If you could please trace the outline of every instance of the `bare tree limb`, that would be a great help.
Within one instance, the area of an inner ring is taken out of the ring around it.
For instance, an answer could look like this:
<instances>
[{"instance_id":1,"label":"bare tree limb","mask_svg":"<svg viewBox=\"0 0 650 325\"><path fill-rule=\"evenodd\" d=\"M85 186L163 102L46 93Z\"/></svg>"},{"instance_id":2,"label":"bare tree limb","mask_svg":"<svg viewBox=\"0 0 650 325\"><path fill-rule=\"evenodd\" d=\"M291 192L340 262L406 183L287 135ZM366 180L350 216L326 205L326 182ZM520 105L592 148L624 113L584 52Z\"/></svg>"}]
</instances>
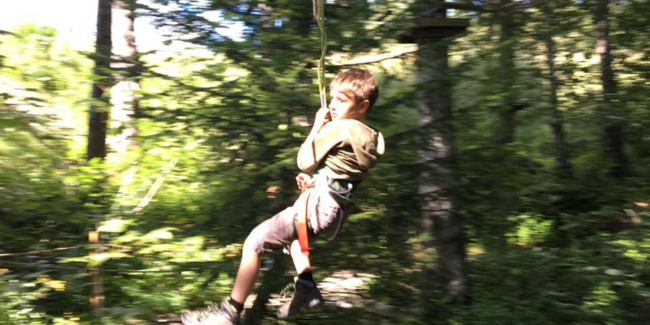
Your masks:
<instances>
[{"instance_id":1,"label":"bare tree limb","mask_svg":"<svg viewBox=\"0 0 650 325\"><path fill-rule=\"evenodd\" d=\"M168 79L172 78L174 82L175 82L182 86L190 89L196 92L200 91L209 93L210 95L219 97L235 99L247 99L255 102L258 100L255 98L250 96L235 94L230 94L216 91L212 88L196 86L188 84L182 81L178 78L173 78L167 75L153 71L148 71L153 75L162 78Z\"/></svg>"},{"instance_id":2,"label":"bare tree limb","mask_svg":"<svg viewBox=\"0 0 650 325\"><path fill-rule=\"evenodd\" d=\"M120 204L119 200L125 196L126 190L131 184L135 176L138 166L134 165L129 168L123 179L120 187L116 195L116 202L111 206L111 210L114 210L118 208Z\"/></svg>"},{"instance_id":3,"label":"bare tree limb","mask_svg":"<svg viewBox=\"0 0 650 325\"><path fill-rule=\"evenodd\" d=\"M493 7L486 5L479 6L471 4L456 3L450 2L443 2L435 9L442 8L447 9L464 10L469 11L482 12L491 13L496 11L497 10Z\"/></svg>"},{"instance_id":4,"label":"bare tree limb","mask_svg":"<svg viewBox=\"0 0 650 325\"><path fill-rule=\"evenodd\" d=\"M501 9L494 5L487 4L483 5L476 5L464 3L450 2L439 2L435 7L420 16L426 16L431 14L439 9L451 9L458 10L479 12L488 13L493 13L497 12ZM549 0L532 0L526 3L517 3L515 2L508 5L521 10L529 9L541 5Z\"/></svg>"},{"instance_id":5,"label":"bare tree limb","mask_svg":"<svg viewBox=\"0 0 650 325\"><path fill-rule=\"evenodd\" d=\"M157 179L151 187L145 196L135 208L130 212L135 214L141 211L148 205L151 200L155 195L157 191L163 183L167 175L179 160L178 158L174 158L168 163L163 172Z\"/></svg>"},{"instance_id":6,"label":"bare tree limb","mask_svg":"<svg viewBox=\"0 0 650 325\"><path fill-rule=\"evenodd\" d=\"M371 64L380 62L392 59L400 58L401 57L410 55L418 52L418 49L408 51L404 52L398 54L385 57L381 57L381 58L364 61L350 63L338 64L339 65L333 64L329 64L330 67L342 67L353 66Z\"/></svg>"},{"instance_id":7,"label":"bare tree limb","mask_svg":"<svg viewBox=\"0 0 650 325\"><path fill-rule=\"evenodd\" d=\"M17 256L32 255L46 253L76 249L82 247L80 246L72 246L68 247L63 247L45 250L30 251L26 252L14 253L8 253L0 254L0 257L8 257Z\"/></svg>"}]
</instances>

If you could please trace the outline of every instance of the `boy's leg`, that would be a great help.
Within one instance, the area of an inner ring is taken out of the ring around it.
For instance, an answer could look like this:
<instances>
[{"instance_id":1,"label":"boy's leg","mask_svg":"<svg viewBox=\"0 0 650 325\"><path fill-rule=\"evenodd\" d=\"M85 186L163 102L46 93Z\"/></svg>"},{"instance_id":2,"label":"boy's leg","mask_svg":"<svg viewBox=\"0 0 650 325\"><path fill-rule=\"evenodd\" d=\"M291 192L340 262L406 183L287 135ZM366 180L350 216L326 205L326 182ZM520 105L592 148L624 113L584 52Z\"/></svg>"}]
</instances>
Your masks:
<instances>
[{"instance_id":1,"label":"boy's leg","mask_svg":"<svg viewBox=\"0 0 650 325\"><path fill-rule=\"evenodd\" d=\"M230 297L235 301L241 304L243 304L253 289L259 273L260 263L260 256L247 240L243 248L241 262Z\"/></svg>"},{"instance_id":2,"label":"boy's leg","mask_svg":"<svg viewBox=\"0 0 650 325\"><path fill-rule=\"evenodd\" d=\"M290 253L294 263L299 280L300 279L311 282L315 285L312 274L311 269L309 254L303 253L298 240L294 240L290 247Z\"/></svg>"},{"instance_id":3,"label":"boy's leg","mask_svg":"<svg viewBox=\"0 0 650 325\"><path fill-rule=\"evenodd\" d=\"M301 310L311 308L323 302L324 300L318 288L317 287L312 275L309 255L302 252L298 239L291 242L290 251L298 275L298 279L296 282L296 292L290 301L284 305L280 307L276 317L283 319L299 314Z\"/></svg>"},{"instance_id":4,"label":"boy's leg","mask_svg":"<svg viewBox=\"0 0 650 325\"><path fill-rule=\"evenodd\" d=\"M306 271L311 271L311 267L309 255L302 252L300 245L298 240L294 240L291 244L290 249L290 253L294 263L296 270L297 274L301 274Z\"/></svg>"},{"instance_id":5,"label":"boy's leg","mask_svg":"<svg viewBox=\"0 0 650 325\"><path fill-rule=\"evenodd\" d=\"M272 252L274 249L283 247L291 242L293 234L293 222L295 214L295 210L290 207L263 222L251 231L244 244L241 262L230 297L237 303L243 304L249 295L253 291L259 272L261 259L259 254Z\"/></svg>"},{"instance_id":6,"label":"boy's leg","mask_svg":"<svg viewBox=\"0 0 650 325\"><path fill-rule=\"evenodd\" d=\"M211 306L203 310L186 312L181 318L184 324L201 325L238 324L243 305L248 296L252 291L256 282L260 266L260 254L270 252L275 248L283 247L290 244L293 236L293 221L295 213L293 209L286 209L271 218L266 220L251 231L244 244L239 270L229 299L224 300L219 306Z\"/></svg>"},{"instance_id":7,"label":"boy's leg","mask_svg":"<svg viewBox=\"0 0 650 325\"><path fill-rule=\"evenodd\" d=\"M247 239L242 250L242 256L240 265L232 292L229 299L224 301L217 307L209 307L203 310L188 312L182 315L181 319L184 325L203 325L207 324L214 325L235 325L239 323L240 315L243 309L243 304L252 290L256 281L259 272L260 262L260 255L256 252L251 240Z\"/></svg>"}]
</instances>

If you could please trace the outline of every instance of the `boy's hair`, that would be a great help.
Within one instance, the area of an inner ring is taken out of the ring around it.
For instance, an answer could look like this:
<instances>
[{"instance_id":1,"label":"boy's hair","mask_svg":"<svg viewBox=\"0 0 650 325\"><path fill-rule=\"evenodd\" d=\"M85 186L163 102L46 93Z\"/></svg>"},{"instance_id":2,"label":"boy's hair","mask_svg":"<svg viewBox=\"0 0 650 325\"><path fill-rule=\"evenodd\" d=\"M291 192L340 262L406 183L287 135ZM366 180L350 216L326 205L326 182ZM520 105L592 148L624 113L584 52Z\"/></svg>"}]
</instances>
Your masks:
<instances>
[{"instance_id":1,"label":"boy's hair","mask_svg":"<svg viewBox=\"0 0 650 325\"><path fill-rule=\"evenodd\" d=\"M364 100L369 100L368 112L370 112L378 97L379 91L377 83L373 75L369 71L357 68L354 68L339 74L335 77L332 80L329 87L331 92L334 88L352 98L358 103Z\"/></svg>"}]
</instances>

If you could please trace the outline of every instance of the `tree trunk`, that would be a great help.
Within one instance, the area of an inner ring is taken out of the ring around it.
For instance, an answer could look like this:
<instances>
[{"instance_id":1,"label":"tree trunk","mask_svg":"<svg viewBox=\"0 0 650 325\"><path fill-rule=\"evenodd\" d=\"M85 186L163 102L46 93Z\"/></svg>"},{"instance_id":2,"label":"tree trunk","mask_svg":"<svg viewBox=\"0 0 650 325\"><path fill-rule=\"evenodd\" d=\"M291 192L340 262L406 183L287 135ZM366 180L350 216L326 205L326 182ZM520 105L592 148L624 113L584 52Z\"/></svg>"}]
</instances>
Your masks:
<instances>
[{"instance_id":1,"label":"tree trunk","mask_svg":"<svg viewBox=\"0 0 650 325\"><path fill-rule=\"evenodd\" d=\"M497 115L497 145L502 146L510 144L514 141L514 116L517 110L516 104L515 79L514 50L514 29L515 29L512 12L511 0L500 0L500 9L497 14L501 30L499 46L500 46L499 57L499 78L502 86L501 88L502 104Z\"/></svg>"},{"instance_id":2,"label":"tree trunk","mask_svg":"<svg viewBox=\"0 0 650 325\"><path fill-rule=\"evenodd\" d=\"M93 83L92 98L106 104L100 106L94 102L90 107L87 152L87 159L99 158L104 159L107 153L106 146L106 141L108 114L109 107L108 101L102 98L105 89L110 82L110 58L112 45L111 38L111 0L99 0L98 5L95 61L94 74L98 79ZM90 269L91 279L91 293L90 302L94 315L99 319L102 315L104 296L101 272L100 267L96 266ZM100 235L98 231L94 231L89 233L89 242L97 244L100 239ZM96 251L90 254L96 254Z\"/></svg>"},{"instance_id":3,"label":"tree trunk","mask_svg":"<svg viewBox=\"0 0 650 325\"><path fill-rule=\"evenodd\" d=\"M139 88L138 78L140 63L136 55L137 51L134 27L134 17L133 6L126 1L118 0L113 2L112 9L112 55L118 60L111 64L111 68L119 73L114 75L116 83L111 89L111 129L121 129L123 131L107 139L111 149L118 153L125 153L134 143L133 137L138 133L134 124L134 118L137 114L137 97L135 93Z\"/></svg>"},{"instance_id":4,"label":"tree trunk","mask_svg":"<svg viewBox=\"0 0 650 325\"><path fill-rule=\"evenodd\" d=\"M110 81L110 59L112 43L111 40L111 0L99 0L98 5L97 22L95 64L94 73L98 80L93 83L92 94L93 99L105 102L106 105L100 105L93 103L90 107L87 152L87 159L100 158L102 159L106 157L106 141L108 114L108 101L102 98L105 89Z\"/></svg>"},{"instance_id":5,"label":"tree trunk","mask_svg":"<svg viewBox=\"0 0 650 325\"><path fill-rule=\"evenodd\" d=\"M450 191L455 184L454 173L452 165L454 146L450 123L451 107L450 87L444 77L448 70L447 44L440 43L438 38L418 38L417 42L420 49L417 60L419 89L417 93L418 105L420 112L420 126L423 148L419 153L422 169L421 173L423 182L419 188L419 194L421 198L421 215L424 231L433 234L440 259L440 272L447 284L448 292L453 296L462 300L468 300L470 296L470 286L466 261L466 253L462 223L455 209L455 204Z\"/></svg>"},{"instance_id":6,"label":"tree trunk","mask_svg":"<svg viewBox=\"0 0 650 325\"><path fill-rule=\"evenodd\" d=\"M522 108L517 105L517 94L515 88L516 81L515 64L515 29L514 12L511 0L499 0L499 9L495 13L495 17L500 28L498 58L495 74L498 78L497 83L498 94L500 99L496 114L496 121L494 141L494 152L499 165L495 167L493 175L492 188L495 203L494 222L499 247L505 248L508 244L506 235L510 226L507 216L516 204L515 190L502 180L511 176L512 165L513 161L509 145L513 143L515 138L515 113Z\"/></svg>"},{"instance_id":7,"label":"tree trunk","mask_svg":"<svg viewBox=\"0 0 650 325\"><path fill-rule=\"evenodd\" d=\"M611 52L611 43L609 37L609 0L598 0L595 14L598 34L596 52L600 55L601 73L601 80L603 92L603 106L604 126L603 132L601 136L601 140L605 154L613 163L609 171L611 175L617 178L625 177L629 173L628 158L624 151L624 132L622 122L623 117L620 111L620 107L616 99L617 95L617 85L612 67L613 58Z\"/></svg>"},{"instance_id":8,"label":"tree trunk","mask_svg":"<svg viewBox=\"0 0 650 325\"><path fill-rule=\"evenodd\" d=\"M564 118L562 113L559 109L557 93L560 85L556 72L555 60L557 51L555 42L553 38L553 29L557 22L553 10L547 2L543 7L546 18L546 22L549 29L545 37L545 41L547 49L547 61L549 70L548 77L550 84L550 99L552 114L550 125L552 129L555 149L555 171L559 178L567 179L572 177L573 173L573 169L569 161L569 156L565 141L564 122Z\"/></svg>"}]
</instances>

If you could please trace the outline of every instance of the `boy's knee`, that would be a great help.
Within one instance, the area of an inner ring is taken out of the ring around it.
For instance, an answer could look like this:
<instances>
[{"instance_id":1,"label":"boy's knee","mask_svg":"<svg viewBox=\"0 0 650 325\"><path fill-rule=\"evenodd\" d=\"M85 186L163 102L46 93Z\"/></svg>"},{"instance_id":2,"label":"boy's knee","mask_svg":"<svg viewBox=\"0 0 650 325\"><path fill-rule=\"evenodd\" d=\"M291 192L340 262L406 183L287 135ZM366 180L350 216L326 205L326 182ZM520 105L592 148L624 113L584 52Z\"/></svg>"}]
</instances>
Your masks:
<instances>
[{"instance_id":1,"label":"boy's knee","mask_svg":"<svg viewBox=\"0 0 650 325\"><path fill-rule=\"evenodd\" d=\"M243 249L246 250L252 250L259 254L270 253L277 249L281 249L285 246L291 243L294 238L295 233L293 223L295 213L294 213L292 208L288 208L275 216L263 222L253 229L245 241Z\"/></svg>"}]
</instances>

